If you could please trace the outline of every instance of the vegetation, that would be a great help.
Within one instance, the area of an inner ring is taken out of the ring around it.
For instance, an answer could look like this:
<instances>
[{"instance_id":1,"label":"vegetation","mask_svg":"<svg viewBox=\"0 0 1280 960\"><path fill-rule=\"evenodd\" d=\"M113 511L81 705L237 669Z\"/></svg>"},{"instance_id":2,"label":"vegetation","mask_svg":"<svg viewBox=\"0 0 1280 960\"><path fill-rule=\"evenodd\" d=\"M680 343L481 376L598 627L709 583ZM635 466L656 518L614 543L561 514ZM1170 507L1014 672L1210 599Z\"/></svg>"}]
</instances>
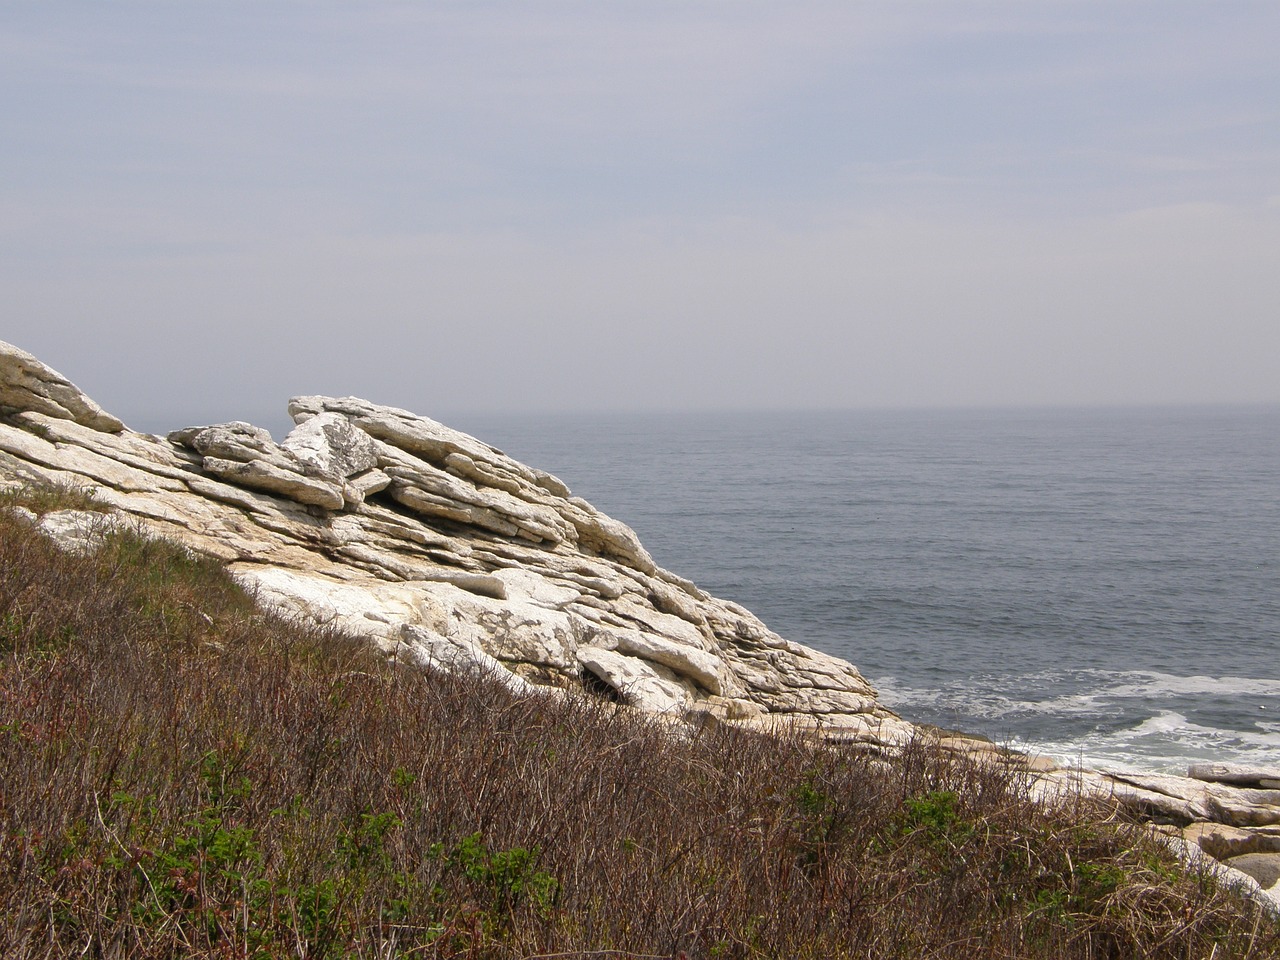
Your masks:
<instances>
[{"instance_id":1,"label":"vegetation","mask_svg":"<svg viewBox=\"0 0 1280 960\"><path fill-rule=\"evenodd\" d=\"M1184 870L1145 832L1095 804L1054 811L1032 803L1018 774L963 762L918 743L891 764L852 748L710 726L694 734L595 698L517 697L484 679L424 674L380 660L354 640L265 618L216 565L170 545L113 532L93 556L62 553L10 512L0 508L0 953L7 957L207 958L864 957L1222 958L1280 956L1280 929L1253 905Z\"/></svg>"}]
</instances>

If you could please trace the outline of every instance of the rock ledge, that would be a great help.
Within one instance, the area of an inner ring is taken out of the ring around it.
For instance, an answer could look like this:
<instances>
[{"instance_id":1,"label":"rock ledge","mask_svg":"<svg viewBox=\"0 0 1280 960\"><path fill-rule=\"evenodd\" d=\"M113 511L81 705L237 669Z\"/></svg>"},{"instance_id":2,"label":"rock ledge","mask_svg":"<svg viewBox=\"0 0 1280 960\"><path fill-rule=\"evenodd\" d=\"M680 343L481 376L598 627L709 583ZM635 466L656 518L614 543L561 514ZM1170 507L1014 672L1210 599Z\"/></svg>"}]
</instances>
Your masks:
<instances>
[{"instance_id":1,"label":"rock ledge","mask_svg":"<svg viewBox=\"0 0 1280 960\"><path fill-rule=\"evenodd\" d=\"M562 481L429 418L351 397L296 396L287 407L297 426L278 444L268 432L244 422L191 426L160 437L130 431L62 376L17 347L0 342L0 485L40 483L89 488L114 517L218 559L270 609L339 626L388 651L446 669L483 667L520 689L590 690L648 711L763 724L798 720L878 741L902 741L912 729L878 702L875 691L851 664L779 637L748 612L658 567L631 529L573 495ZM74 512L42 518L42 529L70 545L83 546L99 515L78 517Z\"/></svg>"}]
</instances>

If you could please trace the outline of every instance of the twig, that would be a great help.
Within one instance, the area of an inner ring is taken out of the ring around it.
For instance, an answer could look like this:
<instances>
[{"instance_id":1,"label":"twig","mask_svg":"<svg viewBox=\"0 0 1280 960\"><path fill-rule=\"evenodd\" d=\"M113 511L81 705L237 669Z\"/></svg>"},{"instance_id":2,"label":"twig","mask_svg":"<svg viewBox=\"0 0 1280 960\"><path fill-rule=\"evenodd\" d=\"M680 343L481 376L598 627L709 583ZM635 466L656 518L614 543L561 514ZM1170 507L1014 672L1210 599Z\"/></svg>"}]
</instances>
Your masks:
<instances>
[{"instance_id":1,"label":"twig","mask_svg":"<svg viewBox=\"0 0 1280 960\"><path fill-rule=\"evenodd\" d=\"M111 839L129 861L136 864L151 893L157 908L165 918L166 923L174 922L172 914L165 910L147 871L137 864L136 859L124 845L114 831L106 825L101 811L98 792L94 790L93 795L96 817L105 834ZM182 930L181 925L175 924L175 928L187 946L191 946Z\"/></svg>"},{"instance_id":2,"label":"twig","mask_svg":"<svg viewBox=\"0 0 1280 960\"><path fill-rule=\"evenodd\" d=\"M661 955L655 955L635 954L624 950L610 949L603 949L592 951L572 951L531 955L525 955L519 960L559 960L559 958L578 957L626 957L630 960L672 960L672 956L667 954Z\"/></svg>"}]
</instances>

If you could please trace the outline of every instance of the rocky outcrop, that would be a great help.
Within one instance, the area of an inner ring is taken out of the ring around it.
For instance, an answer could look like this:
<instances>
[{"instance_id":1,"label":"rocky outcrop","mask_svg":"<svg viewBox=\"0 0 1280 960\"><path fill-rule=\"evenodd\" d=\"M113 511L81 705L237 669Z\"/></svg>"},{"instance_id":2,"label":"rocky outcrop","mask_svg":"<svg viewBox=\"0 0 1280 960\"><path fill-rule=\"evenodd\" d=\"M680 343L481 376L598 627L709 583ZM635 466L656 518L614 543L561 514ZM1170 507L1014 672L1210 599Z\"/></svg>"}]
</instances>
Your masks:
<instances>
[{"instance_id":1,"label":"rocky outcrop","mask_svg":"<svg viewBox=\"0 0 1280 960\"><path fill-rule=\"evenodd\" d=\"M29 354L11 345L0 342L0 410L31 411L62 419L68 419L96 430L114 433L124 429L123 423L103 410L74 386L71 382Z\"/></svg>"},{"instance_id":2,"label":"rocky outcrop","mask_svg":"<svg viewBox=\"0 0 1280 960\"><path fill-rule=\"evenodd\" d=\"M1186 777L1126 772L1106 773L1080 769L1053 769L1034 771L1031 782L1032 795L1048 803L1072 803L1084 795L1117 802L1131 814L1152 825L1162 839L1190 863L1205 866L1224 881L1238 886L1280 916L1280 807L1280 791L1238 786L1207 779L1215 770L1194 764ZM1247 783L1272 779L1273 771L1231 766L1232 775Z\"/></svg>"},{"instance_id":3,"label":"rocky outcrop","mask_svg":"<svg viewBox=\"0 0 1280 960\"><path fill-rule=\"evenodd\" d=\"M905 738L912 729L880 704L875 691L852 665L777 636L750 612L658 567L631 529L571 494L565 483L476 439L420 415L354 398L296 397L287 408L297 426L281 441L246 422L191 426L160 437L130 431L55 371L16 347L0 343L0 484L40 483L89 488L109 516L63 511L39 518L42 530L80 550L109 525L126 522L219 559L266 607L361 634L390 655L444 669L484 669L521 690L587 690L654 712L680 715L690 711L734 721L798 723L886 741Z\"/></svg>"},{"instance_id":4,"label":"rocky outcrop","mask_svg":"<svg viewBox=\"0 0 1280 960\"><path fill-rule=\"evenodd\" d=\"M28 519L69 549L91 549L98 538L124 525L218 558L264 607L363 636L390 656L433 670L483 670L519 693L582 691L676 718L805 730L890 751L919 732L879 703L876 692L851 664L777 636L750 612L658 567L631 529L573 495L562 481L426 417L354 398L298 397L288 403L296 427L278 444L268 432L243 422L186 427L161 437L131 431L32 355L0 341L0 488L39 484L88 489L105 511L58 510ZM1051 763L960 735L936 733L937 747L1024 771L1034 795L1058 803L1089 794L1111 798L1165 831L1166 840L1192 862L1212 857L1212 869L1280 911L1280 771L1204 764L1183 777L1057 769Z\"/></svg>"}]
</instances>

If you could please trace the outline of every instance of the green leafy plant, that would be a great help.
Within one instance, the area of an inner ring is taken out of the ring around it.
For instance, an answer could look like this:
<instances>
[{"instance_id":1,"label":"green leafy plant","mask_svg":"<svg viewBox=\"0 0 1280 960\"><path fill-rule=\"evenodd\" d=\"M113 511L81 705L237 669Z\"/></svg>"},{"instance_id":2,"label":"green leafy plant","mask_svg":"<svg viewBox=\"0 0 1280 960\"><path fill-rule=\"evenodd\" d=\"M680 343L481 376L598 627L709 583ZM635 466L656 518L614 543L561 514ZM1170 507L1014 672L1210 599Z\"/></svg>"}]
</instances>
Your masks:
<instances>
[{"instance_id":1,"label":"green leafy plant","mask_svg":"<svg viewBox=\"0 0 1280 960\"><path fill-rule=\"evenodd\" d=\"M496 915L507 915L526 899L530 900L540 912L549 912L554 906L560 885L552 875L537 868L540 852L539 848L514 847L504 850L492 851L484 844L480 833L476 832L463 838L446 860L458 868L490 901L492 912Z\"/></svg>"},{"instance_id":2,"label":"green leafy plant","mask_svg":"<svg viewBox=\"0 0 1280 960\"><path fill-rule=\"evenodd\" d=\"M941 789L932 791L920 796L908 798L904 801L902 819L905 830L922 830L933 844L944 847L959 848L973 836L975 829L973 825L965 820L958 811L958 795L954 790Z\"/></svg>"}]
</instances>

